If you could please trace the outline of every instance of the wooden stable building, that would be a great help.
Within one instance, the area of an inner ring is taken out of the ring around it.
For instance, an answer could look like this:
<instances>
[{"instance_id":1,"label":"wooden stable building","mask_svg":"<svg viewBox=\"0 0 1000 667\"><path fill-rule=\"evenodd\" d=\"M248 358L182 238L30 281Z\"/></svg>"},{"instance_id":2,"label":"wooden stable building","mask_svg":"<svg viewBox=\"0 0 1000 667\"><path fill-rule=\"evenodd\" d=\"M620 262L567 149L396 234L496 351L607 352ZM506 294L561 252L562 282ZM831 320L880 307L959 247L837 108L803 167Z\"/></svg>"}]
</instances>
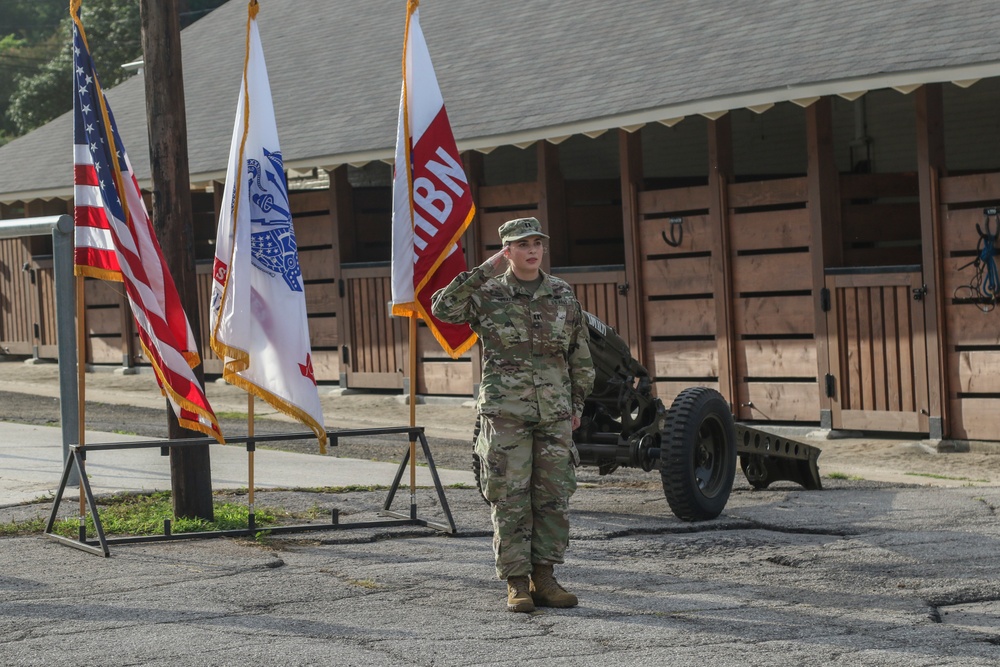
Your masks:
<instances>
[{"instance_id":1,"label":"wooden stable building","mask_svg":"<svg viewBox=\"0 0 1000 667\"><path fill-rule=\"evenodd\" d=\"M470 267L498 250L497 226L513 217L536 215L551 238L546 268L573 284L583 307L615 327L653 376L658 394L667 403L687 385L719 388L740 421L818 424L826 428L923 434L932 439L998 440L995 412L1000 408L1000 310L977 292L976 259L989 208L1000 205L1000 67L989 37L996 22L988 2L945 3L936 23L911 7L868 9L868 3L761 2L744 19L757 28L751 37L711 20L713 1L668 16L682 35L704 32L731 53L717 58L663 42L661 12L645 3L552 2L544 17L563 29L536 40L537 20L505 35L503 44L473 39L486 54L481 63L445 37L470 14L461 3L425 0L422 20L479 212L464 241ZM286 1L264 6L259 20L275 98L308 306L316 378L346 387L402 391L407 380L405 321L388 317L391 222L391 166L403 13L401 7L372 7L347 31L345 10L310 15L307 3ZM242 3L232 2L185 31L184 53L205 371L220 372L204 332L211 285L210 265L233 111L213 101L239 53ZM0 242L0 353L52 357L55 350L50 248L38 238ZM65 116L0 149L0 219L72 212L69 121ZM144 363L118 285L87 282L88 363L132 366ZM416 388L419 394L472 396L479 378L478 348L458 360L449 360L421 327ZM291 91L318 86L318 67L303 66L292 42L307 50L330 32L331 54L359 68L281 108L283 72ZM143 150L142 81L130 80L108 93L134 163ZM377 123L335 110L323 119L312 106L332 108L335 92L377 90ZM579 34L609 30L588 64L597 72L578 87L554 85L581 74L566 49L579 49ZM504 25L520 20L512 8L477 2L476 18ZM359 123L354 145L317 146L325 120L333 137ZM392 46L364 44L368 25L391 26ZM825 29L807 42L788 36L786 22ZM508 114L495 111L509 88L528 98ZM234 39L228 59L219 51L220 32ZM10 168L32 158L28 176ZM387 63L375 60L382 50L396 55ZM614 40L622 33L640 53ZM53 164L47 145L64 153ZM485 73L503 82L494 91ZM518 59L508 73L497 66ZM987 228L1000 231L995 215Z\"/></svg>"}]
</instances>

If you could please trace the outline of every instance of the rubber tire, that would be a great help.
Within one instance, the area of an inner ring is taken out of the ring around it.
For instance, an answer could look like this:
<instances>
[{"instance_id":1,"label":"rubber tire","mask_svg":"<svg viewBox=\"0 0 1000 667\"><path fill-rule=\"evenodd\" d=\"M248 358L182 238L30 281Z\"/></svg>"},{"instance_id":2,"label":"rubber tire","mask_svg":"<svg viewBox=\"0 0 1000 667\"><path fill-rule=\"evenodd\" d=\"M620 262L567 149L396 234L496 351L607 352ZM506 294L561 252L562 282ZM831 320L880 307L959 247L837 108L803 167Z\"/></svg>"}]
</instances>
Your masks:
<instances>
[{"instance_id":1,"label":"rubber tire","mask_svg":"<svg viewBox=\"0 0 1000 667\"><path fill-rule=\"evenodd\" d=\"M663 489L672 512L680 519L686 521L700 521L714 519L721 514L727 503L732 489L737 461L735 424L727 402L719 392L705 387L693 387L684 390L676 397L667 413L665 429L662 434L660 466Z\"/></svg>"}]
</instances>

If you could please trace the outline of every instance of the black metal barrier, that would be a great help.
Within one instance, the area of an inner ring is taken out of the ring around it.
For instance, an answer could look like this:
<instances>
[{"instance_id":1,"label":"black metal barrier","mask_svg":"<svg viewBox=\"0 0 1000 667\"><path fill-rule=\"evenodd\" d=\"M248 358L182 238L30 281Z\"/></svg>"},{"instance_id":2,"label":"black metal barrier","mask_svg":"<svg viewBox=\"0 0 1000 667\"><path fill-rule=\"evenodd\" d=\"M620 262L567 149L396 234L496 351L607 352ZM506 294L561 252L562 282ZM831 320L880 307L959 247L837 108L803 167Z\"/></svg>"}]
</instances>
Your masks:
<instances>
[{"instance_id":1,"label":"black metal barrier","mask_svg":"<svg viewBox=\"0 0 1000 667\"><path fill-rule=\"evenodd\" d=\"M447 519L447 525L418 518L415 495L411 493L409 514L391 510L391 505L410 459L410 447L401 461L379 516L391 517L393 519L340 523L337 509L332 510L331 523L256 527L252 509L249 515L247 528L181 533L171 533L169 520L165 521L164 534L156 535L108 538L104 533L97 506L85 469L86 455L91 452L146 448L161 448L161 455L168 455L170 448L209 445L217 444L214 438L205 437L184 439L88 444L84 446L71 444L60 483L44 533L46 537L65 545L105 557L110 556L109 544L123 544L185 539L200 539L223 536L252 536L258 532L281 533L416 525L454 534L457 530L422 427L391 427L393 428L354 429L326 432L332 446L336 446L339 438L383 435L406 434L409 442L414 443L419 440L443 511ZM92 516L97 539L87 539L85 517L81 513L78 539L73 539L52 533L57 513L71 473L75 469L78 474L81 488ZM257 443L315 438L315 433L309 432L247 436L227 439L227 444L246 443L247 453L255 451Z\"/></svg>"}]
</instances>

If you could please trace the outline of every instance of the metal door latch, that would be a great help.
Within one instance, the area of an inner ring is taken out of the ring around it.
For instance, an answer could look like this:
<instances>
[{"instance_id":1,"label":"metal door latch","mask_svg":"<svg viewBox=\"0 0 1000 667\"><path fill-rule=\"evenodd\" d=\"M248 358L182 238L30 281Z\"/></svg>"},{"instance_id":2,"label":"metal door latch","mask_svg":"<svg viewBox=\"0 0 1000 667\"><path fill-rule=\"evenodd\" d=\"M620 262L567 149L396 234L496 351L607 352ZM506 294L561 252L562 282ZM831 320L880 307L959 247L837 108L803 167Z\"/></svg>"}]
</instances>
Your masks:
<instances>
[{"instance_id":1,"label":"metal door latch","mask_svg":"<svg viewBox=\"0 0 1000 667\"><path fill-rule=\"evenodd\" d=\"M912 291L913 301L922 301L924 297L928 291L926 284L924 284L919 288L913 288Z\"/></svg>"}]
</instances>

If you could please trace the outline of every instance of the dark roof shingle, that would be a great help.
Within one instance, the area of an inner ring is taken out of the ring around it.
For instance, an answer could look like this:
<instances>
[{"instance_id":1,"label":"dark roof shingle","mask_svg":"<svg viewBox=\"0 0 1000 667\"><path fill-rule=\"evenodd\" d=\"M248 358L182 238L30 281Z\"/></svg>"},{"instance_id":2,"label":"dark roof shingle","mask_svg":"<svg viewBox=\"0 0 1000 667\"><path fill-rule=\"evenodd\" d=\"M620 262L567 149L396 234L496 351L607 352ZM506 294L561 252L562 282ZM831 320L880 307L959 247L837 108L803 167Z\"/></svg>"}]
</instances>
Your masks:
<instances>
[{"instance_id":1,"label":"dark roof shingle","mask_svg":"<svg viewBox=\"0 0 1000 667\"><path fill-rule=\"evenodd\" d=\"M729 108L744 96L780 102L818 85L826 92L852 92L868 79L906 82L943 81L977 66L991 77L1000 74L1000 13L986 0L914 0L876 3L869 0L756 0L750 3L720 0L548 0L544 3L424 0L421 21L456 137L462 148L484 148L508 142L512 137L535 138L618 126L629 121L650 122L689 113ZM269 0L262 2L258 20L271 84L280 141L287 167L309 167L391 157L399 98L404 5L400 0ZM182 40L190 168L193 181L220 178L225 170L244 53L246 1L234 0L185 30ZM68 114L0 148L0 199L71 193L72 122ZM107 92L139 179L149 179L143 80L139 75Z\"/></svg>"}]
</instances>

